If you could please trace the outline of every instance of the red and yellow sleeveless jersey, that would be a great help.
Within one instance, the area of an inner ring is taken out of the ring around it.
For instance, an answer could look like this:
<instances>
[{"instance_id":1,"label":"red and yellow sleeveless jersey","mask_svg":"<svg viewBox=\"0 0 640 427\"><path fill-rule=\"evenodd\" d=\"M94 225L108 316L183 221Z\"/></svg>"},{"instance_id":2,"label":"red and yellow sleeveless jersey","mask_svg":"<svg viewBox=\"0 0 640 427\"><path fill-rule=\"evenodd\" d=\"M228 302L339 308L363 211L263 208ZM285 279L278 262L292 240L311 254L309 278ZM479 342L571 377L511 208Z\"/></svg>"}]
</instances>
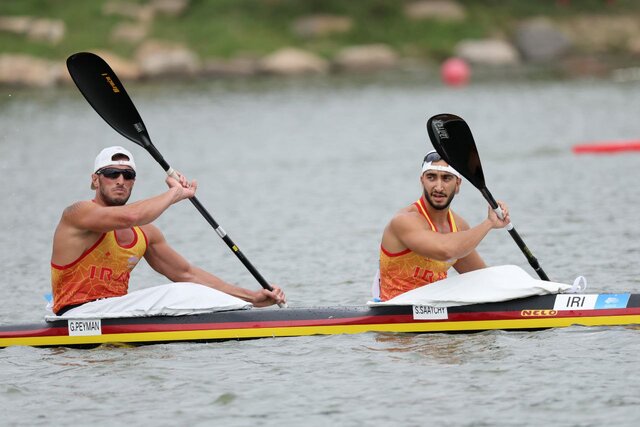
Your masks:
<instances>
[{"instance_id":1,"label":"red and yellow sleeveless jersey","mask_svg":"<svg viewBox=\"0 0 640 427\"><path fill-rule=\"evenodd\" d=\"M115 231L110 231L103 234L96 243L72 263L62 266L51 263L51 269L52 289L54 302L53 309L54 313L67 306L80 304L102 298L121 296L127 294L130 273L144 254L147 248L147 239L143 231L137 226L132 228L134 235L133 241L124 247L117 242Z\"/></svg>"},{"instance_id":2,"label":"red and yellow sleeveless jersey","mask_svg":"<svg viewBox=\"0 0 640 427\"><path fill-rule=\"evenodd\" d=\"M383 302L396 296L424 285L447 278L447 271L457 260L438 261L426 258L408 249L397 253L392 253L386 250L381 245L380 252L380 297ZM434 232L438 232L437 228L429 216L423 198L414 203L418 210L425 218ZM448 210L448 220L451 232L458 231L452 212Z\"/></svg>"}]
</instances>

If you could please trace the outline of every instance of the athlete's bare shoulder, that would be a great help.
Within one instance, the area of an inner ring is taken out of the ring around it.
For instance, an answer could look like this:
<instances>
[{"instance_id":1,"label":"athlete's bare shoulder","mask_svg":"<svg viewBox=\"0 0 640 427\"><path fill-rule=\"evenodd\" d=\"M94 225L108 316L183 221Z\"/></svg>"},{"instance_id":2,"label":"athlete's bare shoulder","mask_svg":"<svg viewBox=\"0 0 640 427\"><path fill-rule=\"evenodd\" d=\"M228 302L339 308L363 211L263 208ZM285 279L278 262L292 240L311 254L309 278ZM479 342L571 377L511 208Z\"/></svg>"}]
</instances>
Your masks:
<instances>
[{"instance_id":1,"label":"athlete's bare shoulder","mask_svg":"<svg viewBox=\"0 0 640 427\"><path fill-rule=\"evenodd\" d=\"M410 229L418 227L423 228L423 218L421 213L420 213L415 205L412 204L399 210L390 221L388 228L395 233L398 233L404 230Z\"/></svg>"},{"instance_id":2,"label":"athlete's bare shoulder","mask_svg":"<svg viewBox=\"0 0 640 427\"><path fill-rule=\"evenodd\" d=\"M402 208L397 212L396 213L394 217L401 216L411 216L415 215L419 216L421 215L417 207L413 203L409 205Z\"/></svg>"}]
</instances>

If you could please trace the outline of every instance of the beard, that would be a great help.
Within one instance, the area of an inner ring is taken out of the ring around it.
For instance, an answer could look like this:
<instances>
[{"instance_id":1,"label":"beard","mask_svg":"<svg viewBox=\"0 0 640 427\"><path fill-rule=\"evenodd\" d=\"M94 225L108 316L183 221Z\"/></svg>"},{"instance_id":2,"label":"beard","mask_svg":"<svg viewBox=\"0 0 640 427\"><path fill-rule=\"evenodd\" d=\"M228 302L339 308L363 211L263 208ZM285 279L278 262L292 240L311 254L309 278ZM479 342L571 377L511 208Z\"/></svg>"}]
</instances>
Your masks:
<instances>
[{"instance_id":1,"label":"beard","mask_svg":"<svg viewBox=\"0 0 640 427\"><path fill-rule=\"evenodd\" d=\"M443 204L435 204L426 190L423 191L425 198L431 207L437 210L444 210L448 209L455 195L455 192L452 192L452 193Z\"/></svg>"},{"instance_id":2,"label":"beard","mask_svg":"<svg viewBox=\"0 0 640 427\"><path fill-rule=\"evenodd\" d=\"M101 188L100 191L101 197L104 202L107 206L122 206L126 204L131 194L129 191L126 195L111 197Z\"/></svg>"}]
</instances>

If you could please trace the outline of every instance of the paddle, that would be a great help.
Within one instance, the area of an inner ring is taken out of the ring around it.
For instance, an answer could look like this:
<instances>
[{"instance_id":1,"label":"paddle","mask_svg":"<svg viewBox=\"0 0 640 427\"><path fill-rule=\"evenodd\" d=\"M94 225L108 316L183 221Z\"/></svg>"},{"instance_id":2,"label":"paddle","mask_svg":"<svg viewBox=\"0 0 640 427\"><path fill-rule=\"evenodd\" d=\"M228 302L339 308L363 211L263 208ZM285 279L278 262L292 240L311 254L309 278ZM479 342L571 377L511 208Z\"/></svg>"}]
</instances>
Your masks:
<instances>
[{"instance_id":1,"label":"paddle","mask_svg":"<svg viewBox=\"0 0 640 427\"><path fill-rule=\"evenodd\" d=\"M67 60L67 67L74 82L85 98L98 114L114 129L122 135L148 151L155 160L159 163L169 176L179 180L177 173L170 166L153 144L141 118L131 99L128 95L118 77L106 62L96 54L84 52L71 55ZM203 206L195 196L189 199L196 208L265 290L274 290L244 255L237 246ZM280 307L286 307L286 304L279 304Z\"/></svg>"},{"instance_id":2,"label":"paddle","mask_svg":"<svg viewBox=\"0 0 640 427\"><path fill-rule=\"evenodd\" d=\"M427 128L430 139L434 147L441 157L477 188L482 194L499 217L503 219L503 212L494 198L485 185L485 181L479 156L470 128L462 118L452 114L439 114L430 118L427 123ZM529 263L542 280L549 281L548 277L511 223L506 228L527 259Z\"/></svg>"}]
</instances>

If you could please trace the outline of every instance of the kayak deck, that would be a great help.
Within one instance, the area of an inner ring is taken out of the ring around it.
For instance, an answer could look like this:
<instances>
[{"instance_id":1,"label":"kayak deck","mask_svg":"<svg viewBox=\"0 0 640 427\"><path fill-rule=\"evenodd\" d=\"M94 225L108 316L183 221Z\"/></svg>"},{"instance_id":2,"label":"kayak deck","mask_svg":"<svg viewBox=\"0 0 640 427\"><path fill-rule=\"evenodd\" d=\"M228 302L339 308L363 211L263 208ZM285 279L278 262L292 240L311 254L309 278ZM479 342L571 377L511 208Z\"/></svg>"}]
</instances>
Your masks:
<instances>
[{"instance_id":1,"label":"kayak deck","mask_svg":"<svg viewBox=\"0 0 640 427\"><path fill-rule=\"evenodd\" d=\"M440 332L475 332L491 330L535 330L579 325L588 326L616 326L640 324L640 294L566 294L535 296L503 302L478 304L443 308L427 306L391 306L317 307L278 309L258 309L218 312L194 315L71 320L64 320L0 327L0 348L15 345L89 347L107 343L145 344L184 341L217 341L274 337L286 337L316 335L353 334L369 332L419 333Z\"/></svg>"}]
</instances>

